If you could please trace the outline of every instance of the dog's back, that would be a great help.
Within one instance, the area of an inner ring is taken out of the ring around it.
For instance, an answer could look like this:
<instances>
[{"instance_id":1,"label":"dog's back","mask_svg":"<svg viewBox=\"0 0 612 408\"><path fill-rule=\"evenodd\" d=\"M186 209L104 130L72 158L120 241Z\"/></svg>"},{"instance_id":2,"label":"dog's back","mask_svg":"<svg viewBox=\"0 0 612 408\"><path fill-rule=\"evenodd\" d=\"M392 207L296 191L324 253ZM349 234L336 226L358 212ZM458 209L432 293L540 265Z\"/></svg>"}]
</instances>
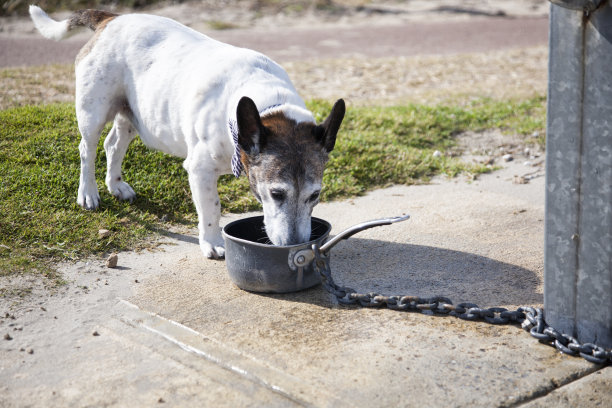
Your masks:
<instances>
[{"instance_id":1,"label":"dog's back","mask_svg":"<svg viewBox=\"0 0 612 408\"><path fill-rule=\"evenodd\" d=\"M210 133L227 139L227 124L235 115L235 107L242 96L248 95L260 106L269 106L279 102L267 102L270 96L305 109L305 105L299 97L286 72L278 65L260 53L219 42L168 18L141 14L120 15L94 10L77 11L65 21L55 22L38 7L32 5L30 12L35 25L46 38L57 39L65 38L81 27L88 27L96 32L76 57L76 90L77 115L81 104L95 103L99 108L98 114L110 121L118 111L124 110L129 116L146 146L181 157L187 157L189 140L194 129L213 128ZM217 155L231 157L233 153L230 142ZM257 84L257 89L249 89L249 83ZM262 91L262 83L267 90Z\"/></svg>"}]
</instances>

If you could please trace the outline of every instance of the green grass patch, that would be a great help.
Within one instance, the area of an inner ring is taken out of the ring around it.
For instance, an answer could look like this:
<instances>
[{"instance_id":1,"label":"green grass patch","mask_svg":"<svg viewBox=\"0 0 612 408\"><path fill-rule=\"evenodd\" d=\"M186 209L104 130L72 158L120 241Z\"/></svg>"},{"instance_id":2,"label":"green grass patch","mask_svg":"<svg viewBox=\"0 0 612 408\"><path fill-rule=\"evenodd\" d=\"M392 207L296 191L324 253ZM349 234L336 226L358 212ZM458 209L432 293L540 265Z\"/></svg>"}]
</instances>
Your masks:
<instances>
[{"instance_id":1,"label":"green grass patch","mask_svg":"<svg viewBox=\"0 0 612 408\"><path fill-rule=\"evenodd\" d=\"M34 272L58 279L50 265L56 260L75 259L89 255L135 248L163 226L163 220L195 226L196 219L186 173L182 167L182 160L147 149L137 138L131 145L124 163L124 178L139 194L133 203L119 202L107 192L104 182L106 163L103 142L107 127L99 144L96 165L96 176L101 195L101 208L97 211L84 211L76 203L80 163L78 145L80 141L73 104L29 106L0 111L0 254L0 275ZM466 163L447 155L432 157L435 150L446 151L453 148L456 134L467 130L476 131L492 128L527 134L542 130L544 126L544 97L520 102L499 102L484 100L462 107L439 106L433 107L415 105L384 108L349 108L324 177L323 201L361 194L374 188L395 184L421 183L438 174L478 173L488 171L485 167ZM248 190L246 177L223 176L219 182L219 192L224 212L241 212L258 209L259 205ZM320 122L331 110L331 103L313 100L308 105ZM112 235L105 238L98 237L98 229L109 229Z\"/></svg>"},{"instance_id":2,"label":"green grass patch","mask_svg":"<svg viewBox=\"0 0 612 408\"><path fill-rule=\"evenodd\" d=\"M240 26L239 25L234 23L221 20L209 20L207 23L210 28L214 30L228 30L240 28Z\"/></svg>"}]
</instances>

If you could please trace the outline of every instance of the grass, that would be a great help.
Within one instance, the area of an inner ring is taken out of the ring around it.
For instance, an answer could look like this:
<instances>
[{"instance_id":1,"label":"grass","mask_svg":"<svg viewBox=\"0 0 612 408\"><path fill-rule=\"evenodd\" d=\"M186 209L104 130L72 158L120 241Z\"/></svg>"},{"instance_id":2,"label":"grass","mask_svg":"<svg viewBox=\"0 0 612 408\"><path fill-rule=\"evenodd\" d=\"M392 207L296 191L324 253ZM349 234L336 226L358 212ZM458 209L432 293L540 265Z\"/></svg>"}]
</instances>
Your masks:
<instances>
[{"instance_id":1,"label":"grass","mask_svg":"<svg viewBox=\"0 0 612 408\"><path fill-rule=\"evenodd\" d=\"M52 266L54 261L78 258L120 250L133 249L145 243L150 236L164 227L166 221L194 226L196 219L186 175L180 159L149 150L137 138L131 145L124 164L124 177L139 195L133 203L120 202L109 195L104 184L106 161L101 140L97 151L96 174L101 195L101 209L93 212L83 211L75 202L79 176L78 130L72 103L41 106L26 106L0 111L0 276L21 273L38 273L53 279L60 279ZM466 130L476 131L494 128L529 135L544 128L544 97L520 102L504 102L481 100L464 107L440 106L433 107L414 105L384 108L355 108L348 111L324 177L323 201L358 195L375 188L395 184L421 183L438 174L453 176L462 173L476 174L488 170L483 166L465 163L450 155L432 156L435 149L446 153L454 147L456 134ZM248 191L246 177L223 176L219 182L219 193L224 212L241 212L258 209L259 205ZM330 112L331 105L324 101L310 101L309 106L319 122ZM112 235L105 238L98 237L98 229L109 229Z\"/></svg>"},{"instance_id":2,"label":"grass","mask_svg":"<svg viewBox=\"0 0 612 408\"><path fill-rule=\"evenodd\" d=\"M207 23L210 28L214 30L227 30L240 28L240 25L234 23L221 20L209 20Z\"/></svg>"}]
</instances>

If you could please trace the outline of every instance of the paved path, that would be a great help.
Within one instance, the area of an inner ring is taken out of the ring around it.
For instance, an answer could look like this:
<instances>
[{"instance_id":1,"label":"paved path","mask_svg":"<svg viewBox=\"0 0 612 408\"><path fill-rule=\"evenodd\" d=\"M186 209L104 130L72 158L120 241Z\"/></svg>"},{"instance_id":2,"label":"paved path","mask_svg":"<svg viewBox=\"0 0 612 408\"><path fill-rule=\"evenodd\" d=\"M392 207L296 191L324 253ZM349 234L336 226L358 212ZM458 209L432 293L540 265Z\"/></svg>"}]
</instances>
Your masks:
<instances>
[{"instance_id":1,"label":"paved path","mask_svg":"<svg viewBox=\"0 0 612 408\"><path fill-rule=\"evenodd\" d=\"M465 21L415 23L369 27L299 28L277 30L263 29L244 29L207 32L216 39L239 46L255 49L279 61L295 60L311 58L331 58L356 56L377 57L466 53L543 45L547 43L548 18L487 18L483 17ZM87 41L87 35L59 42L50 41L36 35L0 37L0 67L57 63L72 63L79 49Z\"/></svg>"}]
</instances>

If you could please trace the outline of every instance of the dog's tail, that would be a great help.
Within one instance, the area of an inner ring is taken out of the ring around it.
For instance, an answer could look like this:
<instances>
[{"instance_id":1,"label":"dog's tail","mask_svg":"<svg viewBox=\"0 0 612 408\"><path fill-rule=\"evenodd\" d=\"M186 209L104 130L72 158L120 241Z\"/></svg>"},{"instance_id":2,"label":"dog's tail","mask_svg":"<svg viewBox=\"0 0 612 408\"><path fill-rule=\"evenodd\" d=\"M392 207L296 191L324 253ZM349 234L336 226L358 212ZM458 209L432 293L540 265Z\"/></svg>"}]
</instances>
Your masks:
<instances>
[{"instance_id":1,"label":"dog's tail","mask_svg":"<svg viewBox=\"0 0 612 408\"><path fill-rule=\"evenodd\" d=\"M80 10L75 12L67 19L60 21L52 20L39 6L31 5L29 8L29 13L34 24L38 31L46 38L58 41L68 37L73 34L77 28L83 27L87 27L94 31L104 25L117 16L116 14L98 10Z\"/></svg>"}]
</instances>

